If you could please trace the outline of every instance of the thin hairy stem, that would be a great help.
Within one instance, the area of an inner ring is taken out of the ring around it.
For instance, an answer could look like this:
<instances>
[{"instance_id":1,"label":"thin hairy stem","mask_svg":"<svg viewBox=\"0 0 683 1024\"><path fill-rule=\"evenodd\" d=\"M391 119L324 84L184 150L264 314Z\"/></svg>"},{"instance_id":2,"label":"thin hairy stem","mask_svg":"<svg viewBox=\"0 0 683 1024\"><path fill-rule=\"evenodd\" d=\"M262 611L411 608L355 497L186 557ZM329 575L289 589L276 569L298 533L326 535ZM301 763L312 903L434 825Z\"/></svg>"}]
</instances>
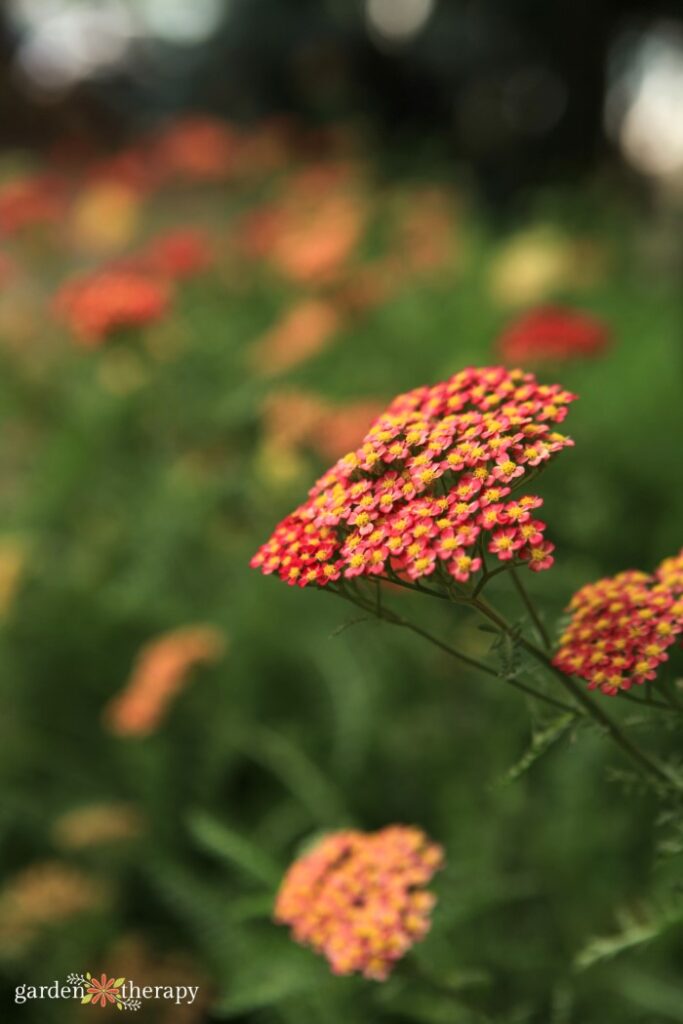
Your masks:
<instances>
[{"instance_id":1,"label":"thin hairy stem","mask_svg":"<svg viewBox=\"0 0 683 1024\"><path fill-rule=\"evenodd\" d=\"M477 597L490 580L501 573L509 571L513 567L506 564L504 564L491 571L485 572L477 584L472 596Z\"/></svg>"},{"instance_id":2,"label":"thin hairy stem","mask_svg":"<svg viewBox=\"0 0 683 1024\"><path fill-rule=\"evenodd\" d=\"M522 636L518 635L510 623L495 609L482 599L477 599L472 602L482 615L498 626L502 632L514 638L534 657L559 679L563 686L594 720L602 726L629 757L643 768L662 785L682 791L683 787L679 781L671 776L624 733L603 708L592 699L582 686L555 666L545 652Z\"/></svg>"},{"instance_id":3,"label":"thin hairy stem","mask_svg":"<svg viewBox=\"0 0 683 1024\"><path fill-rule=\"evenodd\" d=\"M626 691L622 690L616 695L619 699L628 701L637 705L652 707L672 713L681 714L681 709L671 704L648 696L638 697Z\"/></svg>"},{"instance_id":4,"label":"thin hairy stem","mask_svg":"<svg viewBox=\"0 0 683 1024\"><path fill-rule=\"evenodd\" d=\"M550 650L552 646L550 638L543 624L535 606L524 585L515 567L510 565L510 572L514 585L526 608L542 640L544 646L546 650Z\"/></svg>"},{"instance_id":5,"label":"thin hairy stem","mask_svg":"<svg viewBox=\"0 0 683 1024\"><path fill-rule=\"evenodd\" d=\"M485 663L465 654L438 638L422 627L398 615L388 608L370 604L357 594L352 595L341 588L333 592L355 604L363 610L371 613L382 620L406 629L418 635L462 663L483 673L504 682L518 690L557 709L576 715L581 714L580 709L569 705L556 698L549 696L518 680L504 675Z\"/></svg>"}]
</instances>

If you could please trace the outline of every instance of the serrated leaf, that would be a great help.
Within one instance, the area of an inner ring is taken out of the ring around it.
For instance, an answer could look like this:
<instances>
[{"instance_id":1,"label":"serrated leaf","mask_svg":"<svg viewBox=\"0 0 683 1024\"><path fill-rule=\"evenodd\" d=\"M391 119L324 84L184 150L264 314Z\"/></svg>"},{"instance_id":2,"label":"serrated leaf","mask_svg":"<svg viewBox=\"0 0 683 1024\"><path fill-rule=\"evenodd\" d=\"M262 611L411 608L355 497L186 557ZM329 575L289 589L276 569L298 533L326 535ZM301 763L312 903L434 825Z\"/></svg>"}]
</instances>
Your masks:
<instances>
[{"instance_id":1,"label":"serrated leaf","mask_svg":"<svg viewBox=\"0 0 683 1024\"><path fill-rule=\"evenodd\" d=\"M506 785L515 781L533 766L538 759L556 742L557 742L572 725L576 719L570 714L560 715L560 716L535 733L527 750L522 756L506 773L500 781L499 785Z\"/></svg>"},{"instance_id":2,"label":"serrated leaf","mask_svg":"<svg viewBox=\"0 0 683 1024\"><path fill-rule=\"evenodd\" d=\"M581 970L588 968L601 961L612 958L627 950L653 940L675 924L680 923L683 919L683 900L678 899L667 907L650 908L647 913L637 916L632 912L624 911L621 916L620 929L612 935L593 938L575 957L575 966Z\"/></svg>"}]
</instances>

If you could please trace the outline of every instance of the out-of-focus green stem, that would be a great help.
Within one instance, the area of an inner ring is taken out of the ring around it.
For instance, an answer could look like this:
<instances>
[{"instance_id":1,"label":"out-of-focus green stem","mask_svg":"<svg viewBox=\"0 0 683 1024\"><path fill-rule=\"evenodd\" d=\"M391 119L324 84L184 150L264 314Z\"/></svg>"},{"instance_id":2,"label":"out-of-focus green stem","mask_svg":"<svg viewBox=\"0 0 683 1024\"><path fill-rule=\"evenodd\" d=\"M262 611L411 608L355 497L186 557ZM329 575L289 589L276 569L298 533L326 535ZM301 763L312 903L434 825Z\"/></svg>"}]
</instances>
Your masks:
<instances>
[{"instance_id":1,"label":"out-of-focus green stem","mask_svg":"<svg viewBox=\"0 0 683 1024\"><path fill-rule=\"evenodd\" d=\"M353 594L344 590L343 586L333 592L380 619L408 630L420 636L454 658L474 669L508 684L524 693L557 709L576 715L581 713L578 708L569 705L553 697L547 695L520 681L501 674L489 665L458 650L415 623L400 616L386 607L364 600L358 591Z\"/></svg>"},{"instance_id":2,"label":"out-of-focus green stem","mask_svg":"<svg viewBox=\"0 0 683 1024\"><path fill-rule=\"evenodd\" d=\"M552 646L549 636L543 624L535 606L528 593L514 566L510 566L510 574L516 589L524 604L539 634L546 649L550 650Z\"/></svg>"}]
</instances>

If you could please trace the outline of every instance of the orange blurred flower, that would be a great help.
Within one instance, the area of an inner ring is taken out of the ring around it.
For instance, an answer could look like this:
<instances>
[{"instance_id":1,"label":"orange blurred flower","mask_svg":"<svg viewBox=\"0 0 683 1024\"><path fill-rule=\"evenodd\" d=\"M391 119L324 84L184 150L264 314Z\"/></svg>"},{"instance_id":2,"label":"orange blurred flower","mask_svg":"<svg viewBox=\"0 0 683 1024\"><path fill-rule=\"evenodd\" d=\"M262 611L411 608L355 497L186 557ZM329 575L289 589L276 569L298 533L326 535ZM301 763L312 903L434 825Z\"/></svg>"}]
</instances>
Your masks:
<instances>
[{"instance_id":1,"label":"orange blurred flower","mask_svg":"<svg viewBox=\"0 0 683 1024\"><path fill-rule=\"evenodd\" d=\"M0 184L0 233L7 235L12 235L32 227L55 223L62 216L65 206L66 198L63 184L56 178L46 175L37 175L13 179Z\"/></svg>"},{"instance_id":2,"label":"orange blurred flower","mask_svg":"<svg viewBox=\"0 0 683 1024\"><path fill-rule=\"evenodd\" d=\"M275 239L270 255L271 262L282 274L299 283L323 283L332 279L349 257L359 240L364 224L364 212L356 198L349 194L338 193L329 195L311 203L303 202L288 209Z\"/></svg>"},{"instance_id":3,"label":"orange blurred flower","mask_svg":"<svg viewBox=\"0 0 683 1024\"><path fill-rule=\"evenodd\" d=\"M333 305L323 299L302 299L284 313L280 321L255 342L250 353L250 361L255 370L263 374L279 373L315 355L326 347L340 327L340 317Z\"/></svg>"},{"instance_id":4,"label":"orange blurred flower","mask_svg":"<svg viewBox=\"0 0 683 1024\"><path fill-rule=\"evenodd\" d=\"M66 282L57 292L54 302L55 312L73 331L83 344L90 347L98 345L109 335L119 330L144 326L158 320L167 312L170 301L170 292L168 286L159 280L132 270L111 268L94 273L82 275Z\"/></svg>"},{"instance_id":5,"label":"orange blurred flower","mask_svg":"<svg viewBox=\"0 0 683 1024\"><path fill-rule=\"evenodd\" d=\"M332 404L319 395L297 390L270 393L264 405L264 427L268 446L273 449L286 450L307 448L326 459L336 459L355 445L384 408L384 402L369 399L349 402L342 404Z\"/></svg>"},{"instance_id":6,"label":"orange blurred flower","mask_svg":"<svg viewBox=\"0 0 683 1024\"><path fill-rule=\"evenodd\" d=\"M172 701L187 681L193 668L201 664L209 664L218 661L225 651L226 641L224 634L214 626L198 625L181 628L162 635L144 647L136 659L132 673L122 692L107 705L104 712L104 720L109 730L119 735L147 735L156 729Z\"/></svg>"},{"instance_id":7,"label":"orange blurred flower","mask_svg":"<svg viewBox=\"0 0 683 1024\"><path fill-rule=\"evenodd\" d=\"M454 261L458 253L458 248L453 209L448 196L441 190L435 187L425 187L413 191L409 197L409 204L399 219L397 243L403 268L414 274L428 273L438 270Z\"/></svg>"},{"instance_id":8,"label":"orange blurred flower","mask_svg":"<svg viewBox=\"0 0 683 1024\"><path fill-rule=\"evenodd\" d=\"M232 172L238 143L238 138L233 128L223 121L207 116L193 116L178 120L161 132L156 141L157 157L163 170L172 176L201 181L221 180Z\"/></svg>"},{"instance_id":9,"label":"orange blurred flower","mask_svg":"<svg viewBox=\"0 0 683 1024\"><path fill-rule=\"evenodd\" d=\"M264 260L285 277L298 283L321 285L333 282L348 260L360 239L367 219L367 211L350 168L340 164L320 164L300 172L289 179L283 195L245 216L237 230L237 248L250 258Z\"/></svg>"}]
</instances>

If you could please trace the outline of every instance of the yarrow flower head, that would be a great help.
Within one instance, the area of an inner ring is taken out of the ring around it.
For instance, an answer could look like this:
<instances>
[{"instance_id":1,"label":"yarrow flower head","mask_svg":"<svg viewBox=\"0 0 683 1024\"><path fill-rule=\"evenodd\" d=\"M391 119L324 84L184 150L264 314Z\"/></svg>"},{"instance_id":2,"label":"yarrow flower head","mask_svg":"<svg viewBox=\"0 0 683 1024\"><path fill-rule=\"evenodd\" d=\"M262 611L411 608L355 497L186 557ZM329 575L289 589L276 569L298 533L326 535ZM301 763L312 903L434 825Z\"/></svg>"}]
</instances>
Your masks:
<instances>
[{"instance_id":1,"label":"yarrow flower head","mask_svg":"<svg viewBox=\"0 0 683 1024\"><path fill-rule=\"evenodd\" d=\"M112 269L93 274L89 274L64 283L55 297L55 312L69 325L84 345L95 346L116 330L143 326L158 320L166 313L170 300L170 292L168 286L155 278L129 270Z\"/></svg>"},{"instance_id":2,"label":"yarrow flower head","mask_svg":"<svg viewBox=\"0 0 683 1024\"><path fill-rule=\"evenodd\" d=\"M609 345L609 331L605 324L596 318L574 310L557 307L543 307L527 313L512 323L503 333L498 342L498 349L503 359L511 363L563 360L585 356L597 356Z\"/></svg>"},{"instance_id":3,"label":"yarrow flower head","mask_svg":"<svg viewBox=\"0 0 683 1024\"><path fill-rule=\"evenodd\" d=\"M465 369L441 384L419 388L397 397L372 425L359 448L342 457L311 489L308 500L287 517L252 559L251 565L297 586L319 585L357 576L418 580L431 574L463 583L481 569L485 549L503 563L526 562L534 572L552 566L553 545L544 539L545 523L534 516L543 499L533 495L513 495L539 467L574 442L554 427L563 420L574 395L557 385L541 385L530 372L493 367Z\"/></svg>"},{"instance_id":4,"label":"yarrow flower head","mask_svg":"<svg viewBox=\"0 0 683 1024\"><path fill-rule=\"evenodd\" d=\"M158 237L151 243L142 260L143 266L146 261L150 270L170 280L191 278L201 273L211 266L214 259L211 241L206 233L198 229L189 227L175 229Z\"/></svg>"},{"instance_id":5,"label":"yarrow flower head","mask_svg":"<svg viewBox=\"0 0 683 1024\"><path fill-rule=\"evenodd\" d=\"M442 849L417 828L394 825L373 833L345 830L329 835L292 865L284 878L276 900L275 921L291 926L293 938L301 944L309 946L326 957L333 972L340 975L359 973L370 979L385 980L398 960L428 932L435 898L425 887L443 861Z\"/></svg>"},{"instance_id":6,"label":"yarrow flower head","mask_svg":"<svg viewBox=\"0 0 683 1024\"><path fill-rule=\"evenodd\" d=\"M575 594L569 606L573 616L562 638L553 663L564 672L577 675L586 680L590 689L598 689L610 696L655 678L660 665L668 659L668 650L683 633L683 549L678 555L664 560L653 574L632 570L586 585Z\"/></svg>"}]
</instances>

